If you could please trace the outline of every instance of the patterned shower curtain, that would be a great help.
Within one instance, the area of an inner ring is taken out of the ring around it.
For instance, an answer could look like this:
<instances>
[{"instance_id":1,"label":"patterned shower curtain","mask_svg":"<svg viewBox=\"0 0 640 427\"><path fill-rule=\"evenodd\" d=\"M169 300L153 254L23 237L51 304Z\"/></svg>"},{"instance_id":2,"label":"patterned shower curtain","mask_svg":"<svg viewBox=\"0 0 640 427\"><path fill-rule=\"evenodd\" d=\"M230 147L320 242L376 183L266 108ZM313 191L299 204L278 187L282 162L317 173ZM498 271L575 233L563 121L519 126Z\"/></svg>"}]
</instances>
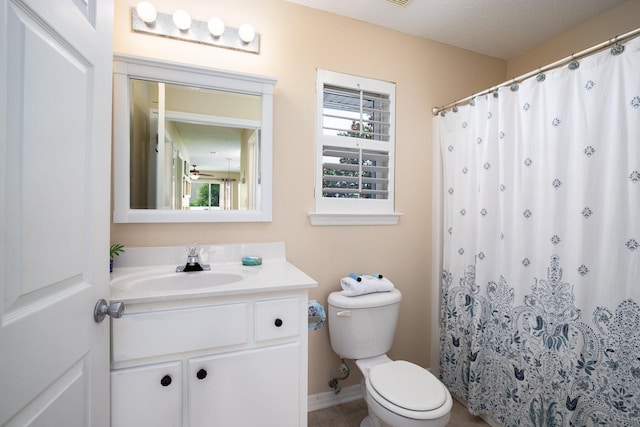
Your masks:
<instances>
[{"instance_id":1,"label":"patterned shower curtain","mask_svg":"<svg viewBox=\"0 0 640 427\"><path fill-rule=\"evenodd\" d=\"M485 415L504 426L640 426L640 37L562 67L484 96L435 118L443 165L443 239L440 318L440 376L449 390L465 402L472 413Z\"/></svg>"}]
</instances>

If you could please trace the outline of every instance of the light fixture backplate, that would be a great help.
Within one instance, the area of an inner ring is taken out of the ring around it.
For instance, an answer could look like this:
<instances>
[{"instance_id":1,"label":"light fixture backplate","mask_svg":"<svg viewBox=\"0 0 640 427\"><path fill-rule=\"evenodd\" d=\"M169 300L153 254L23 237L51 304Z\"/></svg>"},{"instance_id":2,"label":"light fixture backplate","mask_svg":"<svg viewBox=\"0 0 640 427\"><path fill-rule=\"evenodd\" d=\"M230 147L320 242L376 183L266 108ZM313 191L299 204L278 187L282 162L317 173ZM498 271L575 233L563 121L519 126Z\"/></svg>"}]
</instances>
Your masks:
<instances>
[{"instance_id":1,"label":"light fixture backplate","mask_svg":"<svg viewBox=\"0 0 640 427\"><path fill-rule=\"evenodd\" d=\"M382 0L385 1L396 6L403 7L407 6L411 1L412 0Z\"/></svg>"},{"instance_id":2,"label":"light fixture backplate","mask_svg":"<svg viewBox=\"0 0 640 427\"><path fill-rule=\"evenodd\" d=\"M132 27L134 31L140 32L187 41L210 45L258 54L260 50L260 35L256 32L254 38L250 43L245 43L240 39L238 29L230 27L225 27L224 33L219 37L215 37L210 33L207 22L192 20L190 28L186 31L182 31L177 28L173 21L172 15L160 13L157 13L157 19L151 24L147 24L140 18L135 7L132 10Z\"/></svg>"}]
</instances>

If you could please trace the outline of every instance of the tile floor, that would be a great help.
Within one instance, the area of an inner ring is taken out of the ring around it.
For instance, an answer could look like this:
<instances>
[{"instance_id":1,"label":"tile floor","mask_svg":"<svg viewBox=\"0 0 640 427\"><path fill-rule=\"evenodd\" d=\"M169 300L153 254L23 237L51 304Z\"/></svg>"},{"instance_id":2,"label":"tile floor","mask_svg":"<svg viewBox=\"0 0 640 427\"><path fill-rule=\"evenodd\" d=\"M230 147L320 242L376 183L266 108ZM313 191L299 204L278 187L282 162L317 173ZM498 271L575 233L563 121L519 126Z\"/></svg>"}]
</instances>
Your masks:
<instances>
[{"instance_id":1,"label":"tile floor","mask_svg":"<svg viewBox=\"0 0 640 427\"><path fill-rule=\"evenodd\" d=\"M355 401L311 412L308 415L308 427L359 427L361 421L367 414L366 404L360 399ZM488 426L488 424L478 417L469 414L465 407L454 399L452 412L448 426L453 427L480 426Z\"/></svg>"}]
</instances>

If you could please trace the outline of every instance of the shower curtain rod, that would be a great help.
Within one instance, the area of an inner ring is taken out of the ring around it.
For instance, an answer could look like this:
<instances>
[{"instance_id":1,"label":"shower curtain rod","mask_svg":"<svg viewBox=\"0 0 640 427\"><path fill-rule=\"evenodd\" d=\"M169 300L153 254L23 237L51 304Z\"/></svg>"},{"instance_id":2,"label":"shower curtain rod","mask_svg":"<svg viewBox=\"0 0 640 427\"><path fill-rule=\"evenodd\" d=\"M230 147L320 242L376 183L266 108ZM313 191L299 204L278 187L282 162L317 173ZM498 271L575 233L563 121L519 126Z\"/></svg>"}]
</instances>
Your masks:
<instances>
[{"instance_id":1,"label":"shower curtain rod","mask_svg":"<svg viewBox=\"0 0 640 427\"><path fill-rule=\"evenodd\" d=\"M609 46L629 39L640 34L640 27L629 32L591 47L552 63L543 67L502 83L480 92L457 101L455 101L440 107L433 107L432 112L435 116L449 108L466 103L475 98L481 96L488 94L500 88L520 82L530 77L560 66L570 62L584 57L608 47Z\"/></svg>"}]
</instances>

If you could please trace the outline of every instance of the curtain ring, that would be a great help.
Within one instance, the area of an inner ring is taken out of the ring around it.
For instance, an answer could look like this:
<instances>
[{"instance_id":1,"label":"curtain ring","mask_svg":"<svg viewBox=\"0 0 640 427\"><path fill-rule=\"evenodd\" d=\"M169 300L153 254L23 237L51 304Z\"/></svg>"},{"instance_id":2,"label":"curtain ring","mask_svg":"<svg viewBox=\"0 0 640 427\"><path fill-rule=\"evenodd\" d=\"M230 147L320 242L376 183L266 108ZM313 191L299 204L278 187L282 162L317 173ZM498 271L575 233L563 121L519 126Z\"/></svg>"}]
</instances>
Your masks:
<instances>
[{"instance_id":1,"label":"curtain ring","mask_svg":"<svg viewBox=\"0 0 640 427\"><path fill-rule=\"evenodd\" d=\"M570 70L574 70L578 69L580 64L579 63L577 60L574 60L574 55L572 52L571 56L571 60L569 64L568 63L568 67Z\"/></svg>"},{"instance_id":2,"label":"curtain ring","mask_svg":"<svg viewBox=\"0 0 640 427\"><path fill-rule=\"evenodd\" d=\"M618 41L618 37L620 36L616 36L613 40L613 45L610 50L610 53L615 56L620 54L624 52L625 47L624 46L619 44Z\"/></svg>"},{"instance_id":3,"label":"curtain ring","mask_svg":"<svg viewBox=\"0 0 640 427\"><path fill-rule=\"evenodd\" d=\"M616 43L611 49L610 51L612 55L618 55L624 52L625 47L622 45Z\"/></svg>"}]
</instances>

